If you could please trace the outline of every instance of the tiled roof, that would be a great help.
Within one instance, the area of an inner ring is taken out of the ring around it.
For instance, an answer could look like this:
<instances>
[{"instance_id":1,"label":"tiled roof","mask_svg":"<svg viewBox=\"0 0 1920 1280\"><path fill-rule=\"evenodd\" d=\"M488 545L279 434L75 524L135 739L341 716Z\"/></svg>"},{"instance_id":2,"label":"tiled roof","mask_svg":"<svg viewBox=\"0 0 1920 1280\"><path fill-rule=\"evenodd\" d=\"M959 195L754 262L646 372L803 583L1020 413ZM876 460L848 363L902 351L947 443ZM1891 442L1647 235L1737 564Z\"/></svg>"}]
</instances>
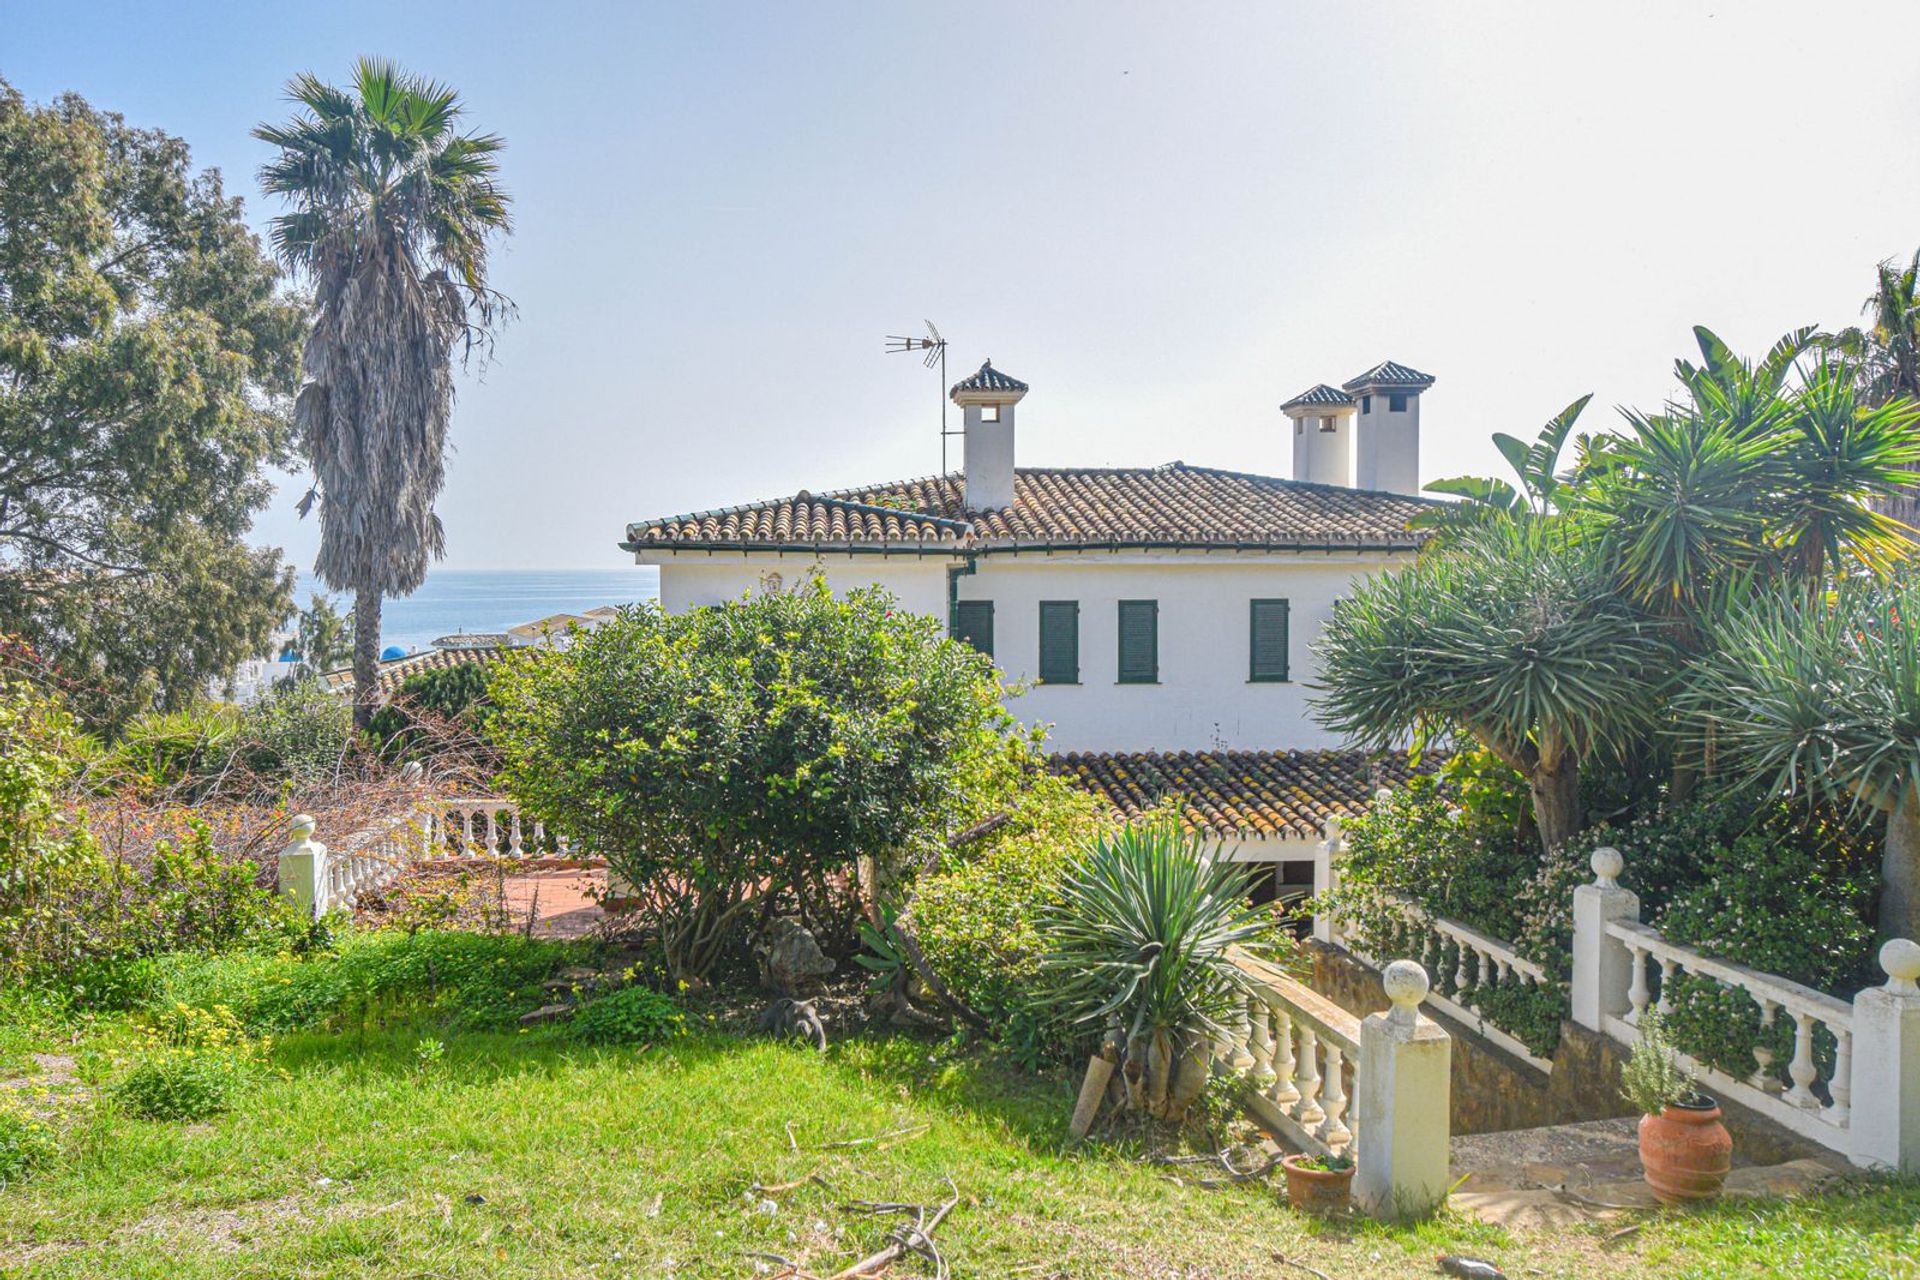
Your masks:
<instances>
[{"instance_id":1,"label":"tiled roof","mask_svg":"<svg viewBox=\"0 0 1920 1280\"><path fill-rule=\"evenodd\" d=\"M1426 499L1300 482L1175 462L1150 469L1024 468L1016 470L1014 503L1003 511L966 512L963 475L956 473L817 495L812 494L631 524L622 548L703 550L808 549L829 546L950 553L1042 548L1182 546L1277 550L1416 547L1422 536L1407 530L1408 521L1433 504Z\"/></svg>"},{"instance_id":2,"label":"tiled roof","mask_svg":"<svg viewBox=\"0 0 1920 1280\"><path fill-rule=\"evenodd\" d=\"M965 392L992 391L1025 392L1029 390L1028 384L992 368L990 359L983 363L975 373L963 379L951 388L950 394Z\"/></svg>"},{"instance_id":3,"label":"tiled roof","mask_svg":"<svg viewBox=\"0 0 1920 1280\"><path fill-rule=\"evenodd\" d=\"M485 665L497 660L501 655L514 650L496 646L485 647L430 649L381 663L376 674L376 686L382 697L392 695L408 677L430 670L447 669L472 663ZM353 673L350 667L326 673L322 678L329 691L350 692L353 686Z\"/></svg>"},{"instance_id":4,"label":"tiled roof","mask_svg":"<svg viewBox=\"0 0 1920 1280\"><path fill-rule=\"evenodd\" d=\"M1353 397L1340 389L1321 383L1291 399L1281 405L1282 410L1299 406L1312 405L1353 405Z\"/></svg>"},{"instance_id":5,"label":"tiled roof","mask_svg":"<svg viewBox=\"0 0 1920 1280\"><path fill-rule=\"evenodd\" d=\"M1402 388L1419 391L1429 387L1436 381L1432 376L1393 361L1387 360L1342 384L1345 390L1353 392L1368 388Z\"/></svg>"},{"instance_id":6,"label":"tiled roof","mask_svg":"<svg viewBox=\"0 0 1920 1280\"><path fill-rule=\"evenodd\" d=\"M1187 824L1213 837L1260 836L1320 840L1329 816L1353 817L1367 812L1378 788L1403 785L1413 774L1437 767L1438 760L1428 756L1416 770L1405 751L1374 755L1358 751L1284 751L1068 753L1051 757L1049 767L1099 795L1124 817L1137 816L1176 796Z\"/></svg>"}]
</instances>

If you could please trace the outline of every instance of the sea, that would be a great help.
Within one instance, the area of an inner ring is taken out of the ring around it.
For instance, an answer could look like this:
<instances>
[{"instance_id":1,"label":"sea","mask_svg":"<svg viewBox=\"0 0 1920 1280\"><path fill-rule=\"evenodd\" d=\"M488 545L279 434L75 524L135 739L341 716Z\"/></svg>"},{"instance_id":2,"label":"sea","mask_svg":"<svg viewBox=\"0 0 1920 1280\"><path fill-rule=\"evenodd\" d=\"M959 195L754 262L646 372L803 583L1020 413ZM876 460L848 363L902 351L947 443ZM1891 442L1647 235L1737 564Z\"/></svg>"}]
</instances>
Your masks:
<instances>
[{"instance_id":1,"label":"sea","mask_svg":"<svg viewBox=\"0 0 1920 1280\"><path fill-rule=\"evenodd\" d=\"M657 567L634 566L621 570L430 570L421 588L409 596L385 598L382 610L382 649L396 645L410 652L428 648L436 638L458 633L495 632L554 614L656 600L659 592ZM304 609L313 594L329 595L342 611L351 603L350 597L327 591L310 573L300 573L296 601Z\"/></svg>"}]
</instances>

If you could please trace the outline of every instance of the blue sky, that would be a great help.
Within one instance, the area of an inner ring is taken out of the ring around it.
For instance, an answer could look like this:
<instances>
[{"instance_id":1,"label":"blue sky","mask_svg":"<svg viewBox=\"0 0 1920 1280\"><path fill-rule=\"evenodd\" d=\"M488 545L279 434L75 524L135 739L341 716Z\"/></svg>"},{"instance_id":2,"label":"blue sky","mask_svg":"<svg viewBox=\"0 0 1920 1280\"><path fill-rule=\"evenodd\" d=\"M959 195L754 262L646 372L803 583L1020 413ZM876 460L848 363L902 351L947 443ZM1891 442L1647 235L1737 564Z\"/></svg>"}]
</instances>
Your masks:
<instances>
[{"instance_id":1,"label":"blue sky","mask_svg":"<svg viewBox=\"0 0 1920 1280\"><path fill-rule=\"evenodd\" d=\"M462 383L444 514L454 567L618 567L615 544L627 519L936 471L935 379L909 357L882 355L882 337L933 318L953 342L953 377L985 358L1034 385L1020 415L1022 463L1109 465L1185 460L1285 475L1291 464L1280 401L1391 356L1440 378L1424 405L1425 477L1496 470L1489 431L1528 432L1581 392L1598 393L1585 425L1605 425L1615 404L1656 404L1696 321L1755 351L1795 324L1851 322L1879 259L1920 248L1920 84L1880 54L1920 39L1920 6L1765 4L1031 4L387 5L35 4L0 8L0 72L35 100L66 90L185 138L262 220L251 125L285 114L281 86L300 69L343 80L355 54L380 53L461 88L475 126L502 133L519 226L495 274L522 310L483 379ZM315 535L292 515L292 479L256 531L306 564Z\"/></svg>"}]
</instances>

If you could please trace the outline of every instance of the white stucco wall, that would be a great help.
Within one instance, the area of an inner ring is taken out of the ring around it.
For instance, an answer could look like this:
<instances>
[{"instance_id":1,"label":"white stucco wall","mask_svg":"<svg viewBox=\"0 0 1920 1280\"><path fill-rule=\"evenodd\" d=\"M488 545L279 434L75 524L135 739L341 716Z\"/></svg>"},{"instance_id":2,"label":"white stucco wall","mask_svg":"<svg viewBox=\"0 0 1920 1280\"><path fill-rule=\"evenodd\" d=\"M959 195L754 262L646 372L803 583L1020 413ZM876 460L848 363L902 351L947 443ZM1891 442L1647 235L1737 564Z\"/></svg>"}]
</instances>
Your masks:
<instances>
[{"instance_id":1,"label":"white stucco wall","mask_svg":"<svg viewBox=\"0 0 1920 1280\"><path fill-rule=\"evenodd\" d=\"M1009 706L1022 720L1050 723L1049 748L1055 751L1263 749L1335 747L1341 742L1309 716L1310 645L1352 581L1412 556L1307 553L1263 556L1172 551L1155 553L1001 554L979 556L977 573L960 578L960 599L993 601L995 659L1011 681L1030 682L1037 676L1039 601L1078 600L1080 607L1080 684L1032 685ZM808 556L674 554L647 552L641 562L659 564L662 607L674 611L737 599L776 571L786 586L803 579L816 561ZM877 581L913 610L946 618L946 558L830 556L817 561L836 590ZM1117 684L1117 602L1138 599L1159 601L1159 684ZM1289 683L1253 683L1248 680L1249 602L1258 597L1290 600Z\"/></svg>"}]
</instances>

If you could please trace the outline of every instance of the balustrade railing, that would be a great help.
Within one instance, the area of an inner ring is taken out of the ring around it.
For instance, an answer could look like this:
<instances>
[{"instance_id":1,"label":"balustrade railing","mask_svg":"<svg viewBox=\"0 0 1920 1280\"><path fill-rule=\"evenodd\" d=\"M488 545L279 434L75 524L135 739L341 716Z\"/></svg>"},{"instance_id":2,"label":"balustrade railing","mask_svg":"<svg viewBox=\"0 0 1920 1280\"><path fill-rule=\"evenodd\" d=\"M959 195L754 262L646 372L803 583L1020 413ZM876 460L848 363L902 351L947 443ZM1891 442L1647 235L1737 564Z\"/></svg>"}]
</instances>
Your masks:
<instances>
[{"instance_id":1,"label":"balustrade railing","mask_svg":"<svg viewBox=\"0 0 1920 1280\"><path fill-rule=\"evenodd\" d=\"M344 838L335 849L312 839L315 821L304 814L293 821L293 840L279 855L280 889L316 919L333 909L351 908L359 894L388 883L411 865L476 860L524 860L543 857L577 859L582 853L571 839L548 831L543 823L523 819L515 803L501 798L474 797L431 801L410 812Z\"/></svg>"},{"instance_id":2,"label":"balustrade railing","mask_svg":"<svg viewBox=\"0 0 1920 1280\"><path fill-rule=\"evenodd\" d=\"M1695 1044L1698 1054L1677 1050L1674 1057L1712 1093L1758 1113L1863 1165L1920 1170L1920 944L1899 937L1885 943L1878 956L1887 983L1861 991L1849 1002L1786 979L1705 954L1639 921L1639 898L1618 883L1625 861L1616 849L1602 847L1590 858L1595 881L1574 890L1573 1020L1631 1045L1650 1010L1682 1020L1696 1001L1711 1006L1718 1022L1726 1022L1726 992L1748 1005L1752 1068ZM1791 1046L1783 1059L1776 1046L1789 1038ZM1671 1037L1692 1043L1682 1026Z\"/></svg>"},{"instance_id":3,"label":"balustrade railing","mask_svg":"<svg viewBox=\"0 0 1920 1280\"><path fill-rule=\"evenodd\" d=\"M1295 979L1279 966L1241 951L1232 960L1246 981L1247 994L1216 1054L1224 1069L1244 1082L1243 1105L1258 1124L1305 1153L1355 1158L1354 1197L1365 1211L1380 1216L1423 1212L1444 1200L1448 1188L1451 1045L1445 1031L1418 1011L1430 985L1426 972L1411 960L1387 965L1381 979L1391 1010L1358 1018Z\"/></svg>"},{"instance_id":4,"label":"balustrade railing","mask_svg":"<svg viewBox=\"0 0 1920 1280\"><path fill-rule=\"evenodd\" d=\"M1335 1156L1346 1152L1354 1137L1354 1124L1349 1122L1348 1106L1360 1052L1361 1020L1289 976L1277 965L1243 954L1234 963L1249 978L1250 992L1238 1017L1225 1056L1228 1066L1248 1082L1247 1106L1262 1123L1304 1150Z\"/></svg>"}]
</instances>

